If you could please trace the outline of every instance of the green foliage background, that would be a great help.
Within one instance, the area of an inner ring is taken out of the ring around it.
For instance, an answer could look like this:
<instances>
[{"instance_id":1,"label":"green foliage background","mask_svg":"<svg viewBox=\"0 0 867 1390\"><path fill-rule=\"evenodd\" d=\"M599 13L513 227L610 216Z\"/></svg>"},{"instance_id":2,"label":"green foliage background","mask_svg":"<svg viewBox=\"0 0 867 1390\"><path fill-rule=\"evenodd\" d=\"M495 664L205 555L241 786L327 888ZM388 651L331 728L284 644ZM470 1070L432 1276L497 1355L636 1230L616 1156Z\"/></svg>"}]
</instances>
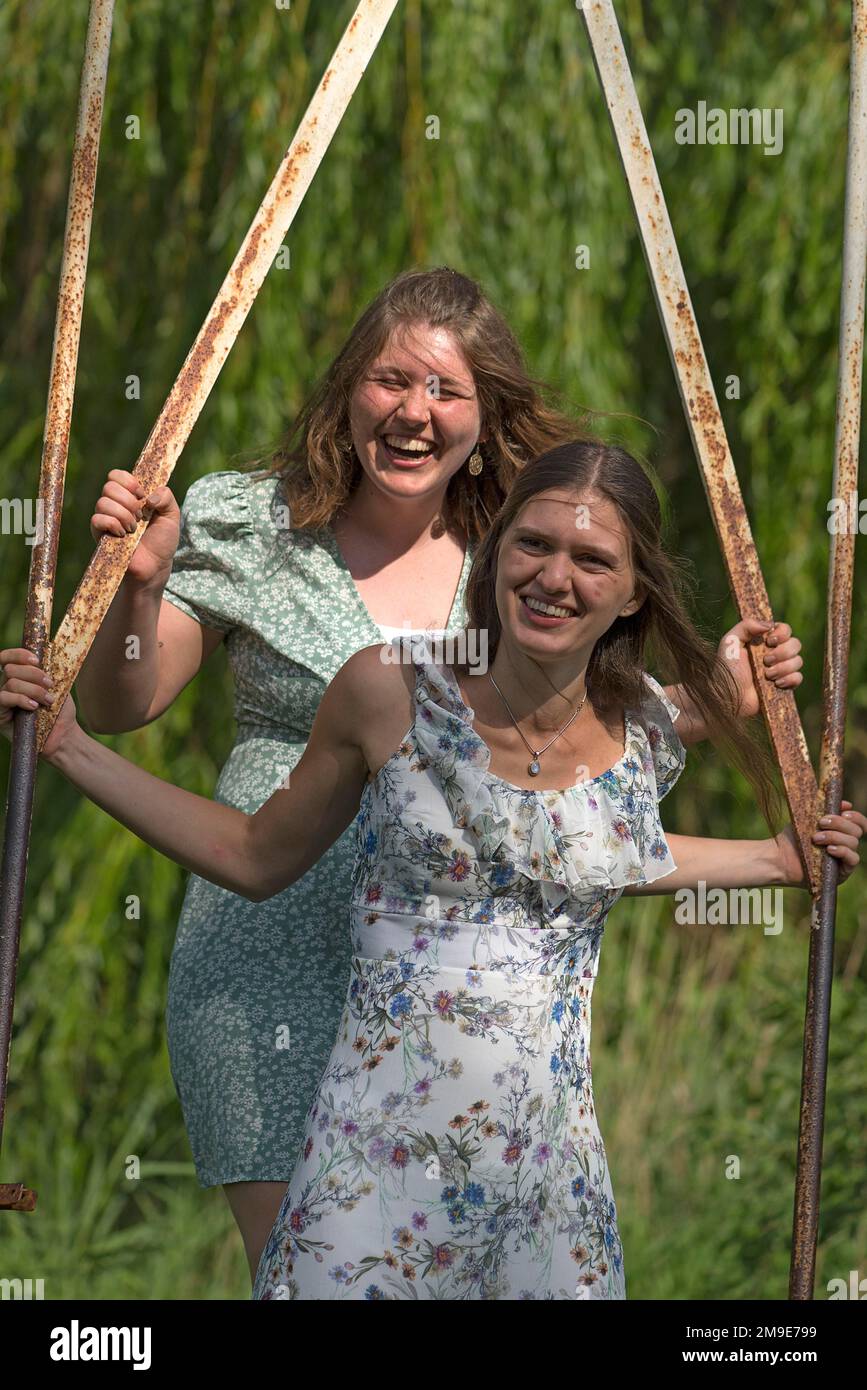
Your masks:
<instances>
[{"instance_id":1,"label":"green foliage background","mask_svg":"<svg viewBox=\"0 0 867 1390\"><path fill-rule=\"evenodd\" d=\"M180 499L191 481L275 440L368 301L398 269L447 263L480 279L513 324L532 368L576 403L614 414L606 430L654 461L671 492L683 549L695 563L701 621L715 635L735 620L582 21L572 3L402 0L289 235L291 270L272 270L172 478ZM617 7L773 603L804 640L805 677L798 700L814 757L819 748L847 108L849 5L808 0L785 12L769 0L684 6L671 0L620 0ZM221 1192L198 1189L168 1066L163 1021L168 962L186 876L85 801L52 768L39 768L2 1174L41 1191L35 1215L0 1214L0 1277L45 1278L47 1298L245 1298L249 1289L241 1246ZM109 468L131 467L354 7L348 0L326 6L117 0L58 572L55 626L93 549L87 524ZM784 932L675 925L672 899L626 900L611 915L597 990L593 1053L599 1113L619 1208L631 1298L785 1298L790 1237L808 935L808 897L788 892ZM87 4L8 0L0 10L0 494L35 496ZM817 1292L865 1263L867 928L862 871L840 893ZM207 796L233 740L230 675L222 649L158 723L108 742L148 770ZM709 751L697 756L665 808L668 829L719 836L764 835L745 785ZM760 146L677 146L674 112L698 103L784 109L784 152L767 157ZM846 788L855 805L867 804L863 604L855 603ZM20 644L30 550L19 536L3 535L2 646ZM125 1177L127 1155L142 1157L141 1180ZM141 401L124 397L129 374L141 377ZM576 245L590 246L590 269L575 269ZM141 897L141 920L126 920L127 896ZM728 375L740 377L740 400L724 399ZM440 140L425 138L427 115L440 117ZM725 1178L727 1155L741 1159L740 1180ZM127 116L140 116L141 139L126 139Z\"/></svg>"}]
</instances>

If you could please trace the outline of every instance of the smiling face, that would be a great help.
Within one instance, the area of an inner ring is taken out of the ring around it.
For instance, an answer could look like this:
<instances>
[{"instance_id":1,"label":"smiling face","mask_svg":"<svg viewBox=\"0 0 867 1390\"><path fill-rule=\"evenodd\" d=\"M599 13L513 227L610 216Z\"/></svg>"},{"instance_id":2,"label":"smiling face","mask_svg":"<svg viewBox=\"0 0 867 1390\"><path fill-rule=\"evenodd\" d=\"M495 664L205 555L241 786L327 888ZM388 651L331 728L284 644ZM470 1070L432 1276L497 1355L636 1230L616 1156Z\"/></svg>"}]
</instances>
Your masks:
<instances>
[{"instance_id":1,"label":"smiling face","mask_svg":"<svg viewBox=\"0 0 867 1390\"><path fill-rule=\"evenodd\" d=\"M503 535L499 551L496 586L496 599L504 642L510 651L527 654L539 663L574 662L575 655L587 662L595 644L617 618L638 611L642 599L634 596L636 587L628 532L615 504L597 494L580 495L567 490L552 489L531 499Z\"/></svg>"},{"instance_id":2,"label":"smiling face","mask_svg":"<svg viewBox=\"0 0 867 1390\"><path fill-rule=\"evenodd\" d=\"M484 439L475 384L468 364L449 330L420 324L397 330L355 388L350 405L350 424L354 446L368 483L390 499L417 498L444 492L450 478L466 461L479 439Z\"/></svg>"}]
</instances>

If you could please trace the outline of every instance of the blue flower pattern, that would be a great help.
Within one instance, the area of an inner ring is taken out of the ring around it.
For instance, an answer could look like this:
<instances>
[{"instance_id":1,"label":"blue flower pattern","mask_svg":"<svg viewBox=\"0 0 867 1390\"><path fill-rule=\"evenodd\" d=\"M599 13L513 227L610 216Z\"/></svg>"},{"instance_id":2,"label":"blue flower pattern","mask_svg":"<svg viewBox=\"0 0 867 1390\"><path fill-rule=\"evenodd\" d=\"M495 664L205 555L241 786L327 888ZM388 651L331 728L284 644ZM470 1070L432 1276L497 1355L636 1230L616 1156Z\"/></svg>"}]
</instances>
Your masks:
<instances>
[{"instance_id":1,"label":"blue flower pattern","mask_svg":"<svg viewBox=\"0 0 867 1390\"><path fill-rule=\"evenodd\" d=\"M675 868L659 817L659 803L683 770L685 752L672 723L678 712L649 674L642 708L626 712L625 754L608 772L559 793L521 790L489 773L490 751L476 733L451 668L434 663L423 641L406 639L416 675L416 718L400 747L364 789L358 822L349 926L353 973L334 1046L308 1113L298 1161L257 1271L253 1297L260 1299L624 1299L624 1263L607 1157L595 1116L590 1049L591 998L607 914L626 886L659 879Z\"/></svg>"}]
</instances>

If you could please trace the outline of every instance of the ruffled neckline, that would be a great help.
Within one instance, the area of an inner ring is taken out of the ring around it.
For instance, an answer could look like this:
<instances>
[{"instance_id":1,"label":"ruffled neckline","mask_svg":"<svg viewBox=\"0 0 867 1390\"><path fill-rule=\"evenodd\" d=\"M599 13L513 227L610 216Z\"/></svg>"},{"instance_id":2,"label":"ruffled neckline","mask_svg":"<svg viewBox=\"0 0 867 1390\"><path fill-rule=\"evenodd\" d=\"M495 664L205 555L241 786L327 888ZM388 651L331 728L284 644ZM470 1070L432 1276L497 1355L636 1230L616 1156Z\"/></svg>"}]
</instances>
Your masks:
<instances>
[{"instance_id":1,"label":"ruffled neckline","mask_svg":"<svg viewBox=\"0 0 867 1390\"><path fill-rule=\"evenodd\" d=\"M646 728L625 709L625 746L623 756L606 771L563 791L520 788L489 772L491 750L473 728L474 711L464 701L451 667L434 662L426 639L416 636L402 639L416 668L416 716L412 731L419 758L417 767L434 770L456 825L472 836L479 861L498 862L497 881L508 891L509 872L538 884L541 917L556 914L568 898L650 882L676 869L659 818L653 755Z\"/></svg>"}]
</instances>

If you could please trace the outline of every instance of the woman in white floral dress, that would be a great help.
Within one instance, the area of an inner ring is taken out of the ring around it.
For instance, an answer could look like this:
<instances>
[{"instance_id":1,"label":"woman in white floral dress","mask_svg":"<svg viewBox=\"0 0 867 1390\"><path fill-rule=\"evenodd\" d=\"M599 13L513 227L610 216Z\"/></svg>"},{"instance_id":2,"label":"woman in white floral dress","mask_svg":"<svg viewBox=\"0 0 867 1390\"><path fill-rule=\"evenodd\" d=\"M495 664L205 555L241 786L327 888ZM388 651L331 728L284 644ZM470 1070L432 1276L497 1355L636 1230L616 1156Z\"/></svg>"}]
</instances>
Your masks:
<instances>
[{"instance_id":1,"label":"woman in white floral dress","mask_svg":"<svg viewBox=\"0 0 867 1390\"><path fill-rule=\"evenodd\" d=\"M472 666L417 639L357 651L338 672L320 703L307 748L288 780L254 815L185 792L142 771L83 734L67 699L42 754L98 804L178 863L254 901L264 901L306 872L357 816L357 847L349 916L351 978L334 1045L307 1116L302 1148L258 1269L254 1296L304 1299L622 1299L626 1285L615 1203L590 1080L590 1000L607 914L622 893L672 891L683 887L806 886L792 828L766 840L734 841L665 835L657 806L684 766L673 705L645 670L650 648L673 672L748 778L769 818L773 799L768 756L737 722L737 682L690 622L679 586L679 569L662 546L657 495L640 466L623 451L585 440L552 449L521 471L475 558L466 590L469 621L490 661ZM846 803L815 840L838 858L842 879L855 868L866 818Z\"/></svg>"},{"instance_id":2,"label":"woman in white floral dress","mask_svg":"<svg viewBox=\"0 0 867 1390\"><path fill-rule=\"evenodd\" d=\"M525 790L489 773L490 756L449 667L435 663L422 644L403 639L417 676L417 716L406 740L365 789L358 829L359 852L349 917L354 970L334 1049L310 1114L302 1155L259 1269L255 1292L259 1297L624 1298L623 1257L605 1151L596 1120L590 1067L590 1004L607 913L626 885L653 881L675 868L658 816L658 804L683 769L684 752L671 721L678 712L651 677L641 710L628 715L624 754L609 770L561 792Z\"/></svg>"}]
</instances>

